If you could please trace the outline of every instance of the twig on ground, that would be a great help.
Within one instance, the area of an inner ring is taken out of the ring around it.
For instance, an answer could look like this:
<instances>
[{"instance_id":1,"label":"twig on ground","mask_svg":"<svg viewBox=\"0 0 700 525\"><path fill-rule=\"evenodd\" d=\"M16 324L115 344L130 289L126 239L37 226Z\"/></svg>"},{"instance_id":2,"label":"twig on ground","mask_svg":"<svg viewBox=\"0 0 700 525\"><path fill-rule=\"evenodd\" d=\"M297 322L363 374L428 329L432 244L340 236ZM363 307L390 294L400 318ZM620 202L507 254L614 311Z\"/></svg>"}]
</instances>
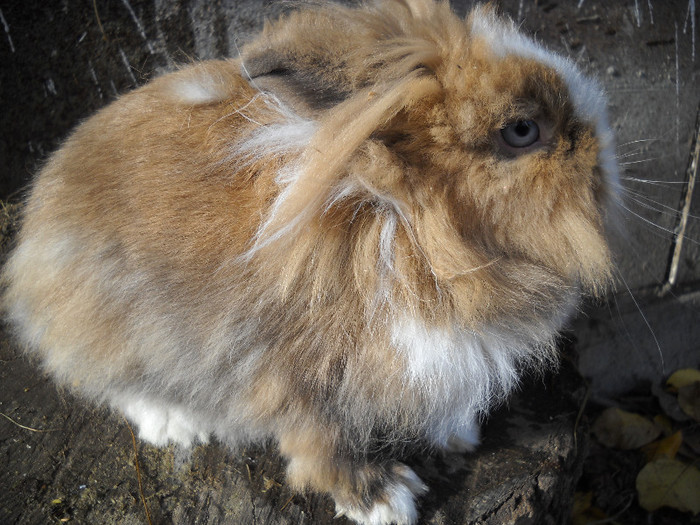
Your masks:
<instances>
[{"instance_id":1,"label":"twig on ground","mask_svg":"<svg viewBox=\"0 0 700 525\"><path fill-rule=\"evenodd\" d=\"M97 9L96 0L93 0L93 6L97 23L102 34L103 38L103 39L106 43L108 40L100 19L99 14Z\"/></svg>"},{"instance_id":2,"label":"twig on ground","mask_svg":"<svg viewBox=\"0 0 700 525\"><path fill-rule=\"evenodd\" d=\"M280 509L280 511L283 511L289 504L292 500L293 500L294 496L291 496L287 501Z\"/></svg>"},{"instance_id":3,"label":"twig on ground","mask_svg":"<svg viewBox=\"0 0 700 525\"><path fill-rule=\"evenodd\" d=\"M136 471L138 484L139 492L144 508L148 524L153 525L151 518L150 512L145 498L143 490L138 457L138 452L135 435L132 428L126 418L124 418L127 426L131 434L133 447L134 451L134 463Z\"/></svg>"},{"instance_id":4,"label":"twig on ground","mask_svg":"<svg viewBox=\"0 0 700 525\"><path fill-rule=\"evenodd\" d=\"M26 426L19 423L4 413L0 412L0 416L5 418L12 423L21 428L32 432L43 433L50 432L54 432L60 429L38 429Z\"/></svg>"},{"instance_id":5,"label":"twig on ground","mask_svg":"<svg viewBox=\"0 0 700 525\"><path fill-rule=\"evenodd\" d=\"M590 393L590 387L586 384L586 391L583 399L578 413L574 423L573 434L573 438L574 450L578 451L577 433L580 421L587 405Z\"/></svg>"}]
</instances>

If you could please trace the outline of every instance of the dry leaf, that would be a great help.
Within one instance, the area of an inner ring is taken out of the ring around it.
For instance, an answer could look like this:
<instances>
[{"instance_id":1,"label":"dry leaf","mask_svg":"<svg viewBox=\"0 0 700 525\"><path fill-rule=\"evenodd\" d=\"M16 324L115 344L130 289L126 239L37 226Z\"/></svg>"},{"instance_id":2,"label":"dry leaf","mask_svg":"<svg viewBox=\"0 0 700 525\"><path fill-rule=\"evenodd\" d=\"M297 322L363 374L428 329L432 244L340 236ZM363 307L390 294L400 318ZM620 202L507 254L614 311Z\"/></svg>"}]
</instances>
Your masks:
<instances>
[{"instance_id":1,"label":"dry leaf","mask_svg":"<svg viewBox=\"0 0 700 525\"><path fill-rule=\"evenodd\" d=\"M683 441L682 431L679 431L661 440L645 445L642 449L649 463L660 458L674 459Z\"/></svg>"},{"instance_id":2,"label":"dry leaf","mask_svg":"<svg viewBox=\"0 0 700 525\"><path fill-rule=\"evenodd\" d=\"M680 369L673 373L668 379L666 383L668 387L675 391L682 387L692 383L700 381L700 370L692 369Z\"/></svg>"},{"instance_id":3,"label":"dry leaf","mask_svg":"<svg viewBox=\"0 0 700 525\"><path fill-rule=\"evenodd\" d=\"M655 425L662 429L662 433L667 437L673 434L673 427L672 423L670 419L667 415L663 414L658 414L654 416L653 421Z\"/></svg>"},{"instance_id":4,"label":"dry leaf","mask_svg":"<svg viewBox=\"0 0 700 525\"><path fill-rule=\"evenodd\" d=\"M572 521L573 525L586 525L592 522L603 520L607 518L607 515L600 509L592 505L593 496L593 492L576 492L574 495L574 501L572 515Z\"/></svg>"},{"instance_id":5,"label":"dry leaf","mask_svg":"<svg viewBox=\"0 0 700 525\"><path fill-rule=\"evenodd\" d=\"M653 383L651 389L653 394L657 399L664 413L675 421L680 422L690 421L690 419L681 409L679 406L677 396L668 392L661 386L654 384Z\"/></svg>"},{"instance_id":6,"label":"dry leaf","mask_svg":"<svg viewBox=\"0 0 700 525\"><path fill-rule=\"evenodd\" d=\"M679 461L665 458L661 458L647 464L639 473L636 480L636 488L638 493L640 505L650 513L664 506L671 507L684 512L691 511L695 516L700 510L700 470L694 466L685 464Z\"/></svg>"},{"instance_id":7,"label":"dry leaf","mask_svg":"<svg viewBox=\"0 0 700 525\"><path fill-rule=\"evenodd\" d=\"M689 449L690 453L696 456L700 456L700 425L696 425L693 427L689 428L684 431L684 435L683 444Z\"/></svg>"},{"instance_id":8,"label":"dry leaf","mask_svg":"<svg viewBox=\"0 0 700 525\"><path fill-rule=\"evenodd\" d=\"M605 446L627 450L640 448L656 439L661 434L661 429L649 420L639 415L616 408L607 408L598 418L595 422L592 429L597 439Z\"/></svg>"},{"instance_id":9,"label":"dry leaf","mask_svg":"<svg viewBox=\"0 0 700 525\"><path fill-rule=\"evenodd\" d=\"M678 388L678 402L683 412L692 418L696 421L700 422L700 380L692 383L686 384Z\"/></svg>"}]
</instances>

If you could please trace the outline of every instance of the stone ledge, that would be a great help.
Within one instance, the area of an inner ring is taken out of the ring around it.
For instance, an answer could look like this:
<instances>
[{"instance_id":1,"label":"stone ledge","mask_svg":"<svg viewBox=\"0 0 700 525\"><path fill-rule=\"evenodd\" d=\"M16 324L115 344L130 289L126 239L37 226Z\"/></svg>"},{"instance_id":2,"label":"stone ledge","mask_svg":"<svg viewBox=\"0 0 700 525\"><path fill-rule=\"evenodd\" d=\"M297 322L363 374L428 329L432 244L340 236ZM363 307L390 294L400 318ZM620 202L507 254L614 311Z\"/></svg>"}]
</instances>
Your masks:
<instances>
[{"instance_id":1,"label":"stone ledge","mask_svg":"<svg viewBox=\"0 0 700 525\"><path fill-rule=\"evenodd\" d=\"M197 447L188 459L173 447L158 449L142 443L137 444L142 487L139 491L131 432L123 419L105 410L87 407L84 403L59 390L3 337L0 341L0 385L0 411L15 422L0 416L0 457L4 458L3 474L0 478L0 523L30 524L66 521L70 523L133 524L148 523L140 496L143 492L153 523L193 524L341 524L345 521L333 519L334 511L331 499L317 495L304 496L292 493L285 485L283 466L273 447L231 451L215 444ZM584 389L580 378L566 363L559 374L529 381L528 386L512 398L511 405L494 413L483 429L483 444L474 454L414 458L409 462L430 487L430 493L421 501L421 524L440 525L483 524L564 524L570 515L575 484L581 472L587 440L586 428L574 430Z\"/></svg>"}]
</instances>

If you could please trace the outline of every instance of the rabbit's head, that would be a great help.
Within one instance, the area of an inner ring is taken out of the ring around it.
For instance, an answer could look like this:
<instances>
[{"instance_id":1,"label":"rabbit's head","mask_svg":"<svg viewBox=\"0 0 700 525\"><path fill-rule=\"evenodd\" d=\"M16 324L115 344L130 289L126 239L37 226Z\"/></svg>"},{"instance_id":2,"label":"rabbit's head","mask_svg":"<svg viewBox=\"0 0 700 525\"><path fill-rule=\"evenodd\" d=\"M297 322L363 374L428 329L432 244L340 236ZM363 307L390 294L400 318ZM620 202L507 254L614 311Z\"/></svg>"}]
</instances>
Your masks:
<instances>
[{"instance_id":1,"label":"rabbit's head","mask_svg":"<svg viewBox=\"0 0 700 525\"><path fill-rule=\"evenodd\" d=\"M615 201L617 171L603 94L597 84L580 73L571 62L551 53L518 32L511 21L501 19L491 7L477 7L465 21L452 14L448 4L422 0L396 0L357 10L334 6L291 14L266 28L261 37L242 50L243 70L254 86L273 95L317 127L257 237L257 249L299 238L316 229L321 235L338 226L374 232L373 254L364 264L371 266L376 258L391 277L391 294L408 302L448 303L466 318L488 318L536 304L558 303L573 289L600 294L610 281L611 263L604 226L606 214Z\"/></svg>"}]
</instances>

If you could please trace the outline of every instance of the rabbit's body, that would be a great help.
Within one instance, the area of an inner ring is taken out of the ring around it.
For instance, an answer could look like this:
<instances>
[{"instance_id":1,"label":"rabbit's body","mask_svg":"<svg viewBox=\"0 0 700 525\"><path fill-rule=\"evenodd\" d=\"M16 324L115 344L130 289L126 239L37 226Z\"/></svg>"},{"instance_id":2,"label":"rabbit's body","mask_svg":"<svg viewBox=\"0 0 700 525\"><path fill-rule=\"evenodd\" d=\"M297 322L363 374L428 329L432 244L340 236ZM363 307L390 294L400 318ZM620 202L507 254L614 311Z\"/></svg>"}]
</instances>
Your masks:
<instances>
[{"instance_id":1,"label":"rabbit's body","mask_svg":"<svg viewBox=\"0 0 700 525\"><path fill-rule=\"evenodd\" d=\"M602 225L616 176L601 94L567 62L543 51L487 10L477 10L466 23L428 0L386 3L357 10L330 6L291 16L271 26L235 60L207 62L164 76L119 99L79 127L43 169L32 188L17 246L5 268L5 306L20 338L60 382L120 409L139 426L141 436L154 443L206 441L211 434L232 445L249 440L275 439L288 462L289 480L298 487L330 492L341 512L362 523L411 523L416 517L414 498L426 488L397 458L410 447L472 448L478 443L477 419L513 388L522 369L554 362L554 339L583 291L599 292L609 281L610 261ZM510 122L540 118L542 145L522 151L505 148L496 134Z\"/></svg>"}]
</instances>

